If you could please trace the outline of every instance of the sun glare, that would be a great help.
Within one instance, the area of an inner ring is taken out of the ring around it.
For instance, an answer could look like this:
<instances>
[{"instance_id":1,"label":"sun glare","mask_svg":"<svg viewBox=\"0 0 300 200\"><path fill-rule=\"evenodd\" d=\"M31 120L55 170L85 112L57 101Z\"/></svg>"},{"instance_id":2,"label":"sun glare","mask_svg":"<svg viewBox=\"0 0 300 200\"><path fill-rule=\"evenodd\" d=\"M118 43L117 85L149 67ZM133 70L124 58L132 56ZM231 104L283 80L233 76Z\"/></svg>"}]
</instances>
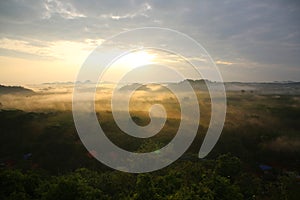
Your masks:
<instances>
[{"instance_id":1,"label":"sun glare","mask_svg":"<svg viewBox=\"0 0 300 200\"><path fill-rule=\"evenodd\" d=\"M104 75L103 73L102 79L106 81L115 81L117 80L125 74L136 68L156 63L157 56L155 54L145 51L138 51L136 52L132 52L123 56L119 58L114 62L109 67L106 71Z\"/></svg>"},{"instance_id":2,"label":"sun glare","mask_svg":"<svg viewBox=\"0 0 300 200\"><path fill-rule=\"evenodd\" d=\"M123 67L129 68L130 70L139 67L155 63L154 60L156 56L146 51L139 51L137 52L133 52L126 55L120 58L117 62Z\"/></svg>"}]
</instances>

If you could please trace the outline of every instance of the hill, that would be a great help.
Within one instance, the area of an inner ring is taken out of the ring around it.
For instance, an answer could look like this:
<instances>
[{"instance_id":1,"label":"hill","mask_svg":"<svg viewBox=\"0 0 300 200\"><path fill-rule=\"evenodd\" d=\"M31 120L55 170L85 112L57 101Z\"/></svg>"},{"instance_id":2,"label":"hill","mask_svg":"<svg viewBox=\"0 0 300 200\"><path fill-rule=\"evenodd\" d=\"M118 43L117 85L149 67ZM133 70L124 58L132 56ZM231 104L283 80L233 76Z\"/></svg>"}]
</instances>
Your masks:
<instances>
[{"instance_id":1,"label":"hill","mask_svg":"<svg viewBox=\"0 0 300 200\"><path fill-rule=\"evenodd\" d=\"M28 95L36 93L32 90L19 86L10 86L0 85L0 95L9 94L21 94Z\"/></svg>"}]
</instances>

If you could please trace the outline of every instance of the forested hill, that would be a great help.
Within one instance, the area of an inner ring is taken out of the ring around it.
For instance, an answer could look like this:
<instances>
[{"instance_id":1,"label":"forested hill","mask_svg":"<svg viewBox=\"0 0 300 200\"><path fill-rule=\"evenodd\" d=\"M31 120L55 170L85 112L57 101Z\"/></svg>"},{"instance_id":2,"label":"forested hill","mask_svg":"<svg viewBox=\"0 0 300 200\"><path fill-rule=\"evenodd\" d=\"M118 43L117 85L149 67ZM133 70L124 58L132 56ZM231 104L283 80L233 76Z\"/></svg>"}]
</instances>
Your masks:
<instances>
[{"instance_id":1,"label":"forested hill","mask_svg":"<svg viewBox=\"0 0 300 200\"><path fill-rule=\"evenodd\" d=\"M10 86L0 85L0 95L7 94L26 94L26 95L30 94L34 94L34 91L31 90L20 86Z\"/></svg>"}]
</instances>

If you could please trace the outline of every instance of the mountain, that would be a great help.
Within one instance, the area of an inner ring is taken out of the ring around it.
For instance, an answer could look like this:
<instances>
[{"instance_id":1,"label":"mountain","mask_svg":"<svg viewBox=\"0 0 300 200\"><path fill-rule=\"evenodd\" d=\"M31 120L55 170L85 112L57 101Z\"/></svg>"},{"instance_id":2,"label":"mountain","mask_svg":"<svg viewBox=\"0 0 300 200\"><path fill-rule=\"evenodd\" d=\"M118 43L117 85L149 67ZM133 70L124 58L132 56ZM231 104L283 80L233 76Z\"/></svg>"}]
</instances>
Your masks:
<instances>
[{"instance_id":1,"label":"mountain","mask_svg":"<svg viewBox=\"0 0 300 200\"><path fill-rule=\"evenodd\" d=\"M13 94L30 95L34 94L36 93L32 90L19 86L8 86L0 85L0 95L9 94Z\"/></svg>"},{"instance_id":2,"label":"mountain","mask_svg":"<svg viewBox=\"0 0 300 200\"><path fill-rule=\"evenodd\" d=\"M223 82L224 85L227 92L232 91L253 92L261 94L287 94L300 95L300 82L284 81L286 82L267 82L263 83L251 82L245 83L247 82ZM194 90L205 91L207 90L207 85L212 87L223 83L219 82L214 82L207 80L194 80L188 79L183 81L175 83L176 82L170 83L166 83L162 85L175 87L179 90L185 91L184 83L188 83L192 86ZM123 86L120 90L124 91L139 87L138 90L148 90L151 84L144 84L134 83Z\"/></svg>"}]
</instances>

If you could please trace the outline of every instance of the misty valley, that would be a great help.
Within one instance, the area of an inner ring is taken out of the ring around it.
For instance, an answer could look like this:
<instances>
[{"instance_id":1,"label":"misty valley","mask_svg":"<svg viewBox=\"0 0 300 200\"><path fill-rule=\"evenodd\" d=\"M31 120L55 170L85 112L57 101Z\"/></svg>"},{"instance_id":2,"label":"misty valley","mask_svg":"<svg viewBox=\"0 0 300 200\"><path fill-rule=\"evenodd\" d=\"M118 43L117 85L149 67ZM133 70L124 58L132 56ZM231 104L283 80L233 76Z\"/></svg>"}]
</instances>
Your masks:
<instances>
[{"instance_id":1,"label":"misty valley","mask_svg":"<svg viewBox=\"0 0 300 200\"><path fill-rule=\"evenodd\" d=\"M211 100L204 80L187 80L192 86L197 96L201 115L197 135L189 149L176 161L166 168L151 173L131 174L113 170L98 161L93 157L101 152L87 150L82 143L76 131L72 115L72 93L73 83L49 83L38 85L32 85L27 88L0 86L0 133L1 137L0 154L1 169L0 174L1 183L0 198L17 199L205 199L298 199L300 195L299 191L300 153L300 83L291 82L279 83L225 83L227 94L227 108L226 119L221 136L213 150L203 159L198 159L198 152L210 123ZM150 123L149 108L154 104L160 104L164 106L167 116L164 126L159 133L149 138L138 138L130 136L120 130L114 120L110 103L112 83L102 83L97 89L95 97L95 110L100 124L109 139L119 147L132 152L146 152L157 151L171 141L178 129L181 119L179 101L165 86L171 84L184 94L184 101L188 109L194 109L189 104L189 94L180 89L182 83L147 84L125 84L116 89L124 93L132 87L138 88L132 95L129 105L130 116L137 125L144 126ZM82 82L82 91L90 92L91 82ZM158 112L151 117L157 118L164 117ZM112 153L111 159L120 159ZM207 84L213 85L218 83L206 81ZM119 110L117 114L122 115L123 110Z\"/></svg>"}]
</instances>

